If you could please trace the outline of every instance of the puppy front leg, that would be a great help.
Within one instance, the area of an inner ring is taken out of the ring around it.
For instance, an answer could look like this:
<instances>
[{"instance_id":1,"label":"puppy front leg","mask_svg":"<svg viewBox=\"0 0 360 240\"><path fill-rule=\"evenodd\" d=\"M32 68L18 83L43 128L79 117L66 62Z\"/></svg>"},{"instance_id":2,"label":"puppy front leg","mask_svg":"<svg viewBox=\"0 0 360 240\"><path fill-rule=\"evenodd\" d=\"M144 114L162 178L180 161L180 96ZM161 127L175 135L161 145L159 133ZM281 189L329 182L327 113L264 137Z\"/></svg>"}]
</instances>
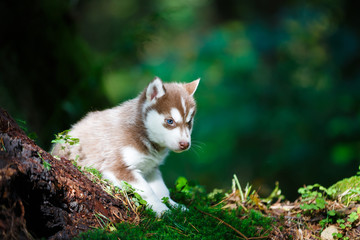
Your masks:
<instances>
[{"instance_id":1,"label":"puppy front leg","mask_svg":"<svg viewBox=\"0 0 360 240\"><path fill-rule=\"evenodd\" d=\"M169 203L174 207L178 207L180 205L174 201L170 198L170 194L168 189L165 184L160 171L159 169L156 169L147 176L146 179L152 189L159 199L165 198L164 197L169 199Z\"/></svg>"},{"instance_id":2,"label":"puppy front leg","mask_svg":"<svg viewBox=\"0 0 360 240\"><path fill-rule=\"evenodd\" d=\"M170 209L163 203L162 202L153 190L151 186L143 176L139 173L135 171L134 170L133 175L135 179L134 181L129 181L129 182L137 191L144 200L147 201L148 205L150 205L155 213L156 211L157 216L161 216L166 210Z\"/></svg>"},{"instance_id":3,"label":"puppy front leg","mask_svg":"<svg viewBox=\"0 0 360 240\"><path fill-rule=\"evenodd\" d=\"M169 210L167 206L163 203L156 193L155 193L150 185L144 177L139 172L133 171L132 174L134 178L134 180L130 181L126 181L130 184L131 184L144 200L147 201L148 205L152 207L153 211L155 211L157 215L158 216L162 216L161 215L164 211ZM121 180L118 179L113 172L109 171L104 171L103 174L104 178L109 179L115 185L121 188Z\"/></svg>"}]
</instances>

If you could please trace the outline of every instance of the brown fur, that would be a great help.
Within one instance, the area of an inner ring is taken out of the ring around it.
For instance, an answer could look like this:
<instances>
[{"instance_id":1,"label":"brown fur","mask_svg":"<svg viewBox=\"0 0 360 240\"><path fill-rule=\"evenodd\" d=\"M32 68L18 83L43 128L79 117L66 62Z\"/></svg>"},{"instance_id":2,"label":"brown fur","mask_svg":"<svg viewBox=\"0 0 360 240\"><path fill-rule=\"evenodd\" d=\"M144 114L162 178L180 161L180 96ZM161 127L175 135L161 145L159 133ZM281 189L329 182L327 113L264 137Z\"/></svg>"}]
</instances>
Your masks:
<instances>
[{"instance_id":1,"label":"brown fur","mask_svg":"<svg viewBox=\"0 0 360 240\"><path fill-rule=\"evenodd\" d=\"M154 109L156 109L159 113L170 116L170 110L175 107L179 110L182 115L183 119L183 123L185 124L186 115L191 108L195 108L196 110L196 106L194 98L190 96L185 87L183 87L179 88L179 85L183 86L187 86L188 85L174 83L170 83L168 84L164 84L164 85L166 92L165 96L164 96L157 101L157 103L152 106L149 110ZM181 97L183 97L185 101L186 110L187 110L185 114L181 101ZM192 114L195 114L195 110L194 113Z\"/></svg>"}]
</instances>

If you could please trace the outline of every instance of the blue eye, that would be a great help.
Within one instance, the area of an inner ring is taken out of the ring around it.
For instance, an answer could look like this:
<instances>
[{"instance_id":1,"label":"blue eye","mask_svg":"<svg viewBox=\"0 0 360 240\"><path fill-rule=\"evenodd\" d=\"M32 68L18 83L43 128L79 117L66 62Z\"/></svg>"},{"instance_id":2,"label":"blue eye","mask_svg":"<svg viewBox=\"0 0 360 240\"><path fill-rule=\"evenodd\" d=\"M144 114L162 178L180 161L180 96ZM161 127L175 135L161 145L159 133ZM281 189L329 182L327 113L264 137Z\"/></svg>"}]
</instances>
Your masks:
<instances>
[{"instance_id":1,"label":"blue eye","mask_svg":"<svg viewBox=\"0 0 360 240\"><path fill-rule=\"evenodd\" d=\"M173 125L174 123L175 122L171 119L166 119L166 123L170 125Z\"/></svg>"}]
</instances>

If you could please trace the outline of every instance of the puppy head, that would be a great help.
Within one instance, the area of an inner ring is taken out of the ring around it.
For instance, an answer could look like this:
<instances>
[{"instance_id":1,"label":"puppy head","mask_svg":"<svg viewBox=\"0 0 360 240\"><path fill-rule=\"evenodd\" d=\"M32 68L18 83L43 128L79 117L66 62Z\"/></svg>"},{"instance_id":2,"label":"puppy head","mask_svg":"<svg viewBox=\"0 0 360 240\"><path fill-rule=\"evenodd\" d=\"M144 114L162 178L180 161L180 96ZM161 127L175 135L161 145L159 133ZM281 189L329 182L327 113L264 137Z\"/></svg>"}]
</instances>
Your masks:
<instances>
[{"instance_id":1,"label":"puppy head","mask_svg":"<svg viewBox=\"0 0 360 240\"><path fill-rule=\"evenodd\" d=\"M144 124L149 138L152 142L176 152L181 152L189 149L191 145L191 135L194 117L196 110L196 104L193 96L199 83L200 79L194 81L186 84L172 83L163 83L159 78L155 78L148 86L145 90L145 101L143 107Z\"/></svg>"}]
</instances>

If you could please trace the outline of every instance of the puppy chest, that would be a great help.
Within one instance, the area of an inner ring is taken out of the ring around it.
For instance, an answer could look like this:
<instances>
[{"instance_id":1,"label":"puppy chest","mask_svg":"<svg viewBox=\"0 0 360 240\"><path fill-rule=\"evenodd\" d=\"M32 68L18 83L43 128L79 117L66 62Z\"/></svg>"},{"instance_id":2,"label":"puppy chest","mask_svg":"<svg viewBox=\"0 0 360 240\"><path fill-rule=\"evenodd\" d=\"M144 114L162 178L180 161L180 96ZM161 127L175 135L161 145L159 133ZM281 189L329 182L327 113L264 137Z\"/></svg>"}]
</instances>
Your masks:
<instances>
[{"instance_id":1,"label":"puppy chest","mask_svg":"<svg viewBox=\"0 0 360 240\"><path fill-rule=\"evenodd\" d=\"M160 165L163 161L165 157L165 155L159 154L155 155L149 154L145 154L140 152L136 149L132 147L125 147L122 151L123 160L128 167L129 169L134 170L140 171L142 174L146 175L150 172L152 171Z\"/></svg>"}]
</instances>

